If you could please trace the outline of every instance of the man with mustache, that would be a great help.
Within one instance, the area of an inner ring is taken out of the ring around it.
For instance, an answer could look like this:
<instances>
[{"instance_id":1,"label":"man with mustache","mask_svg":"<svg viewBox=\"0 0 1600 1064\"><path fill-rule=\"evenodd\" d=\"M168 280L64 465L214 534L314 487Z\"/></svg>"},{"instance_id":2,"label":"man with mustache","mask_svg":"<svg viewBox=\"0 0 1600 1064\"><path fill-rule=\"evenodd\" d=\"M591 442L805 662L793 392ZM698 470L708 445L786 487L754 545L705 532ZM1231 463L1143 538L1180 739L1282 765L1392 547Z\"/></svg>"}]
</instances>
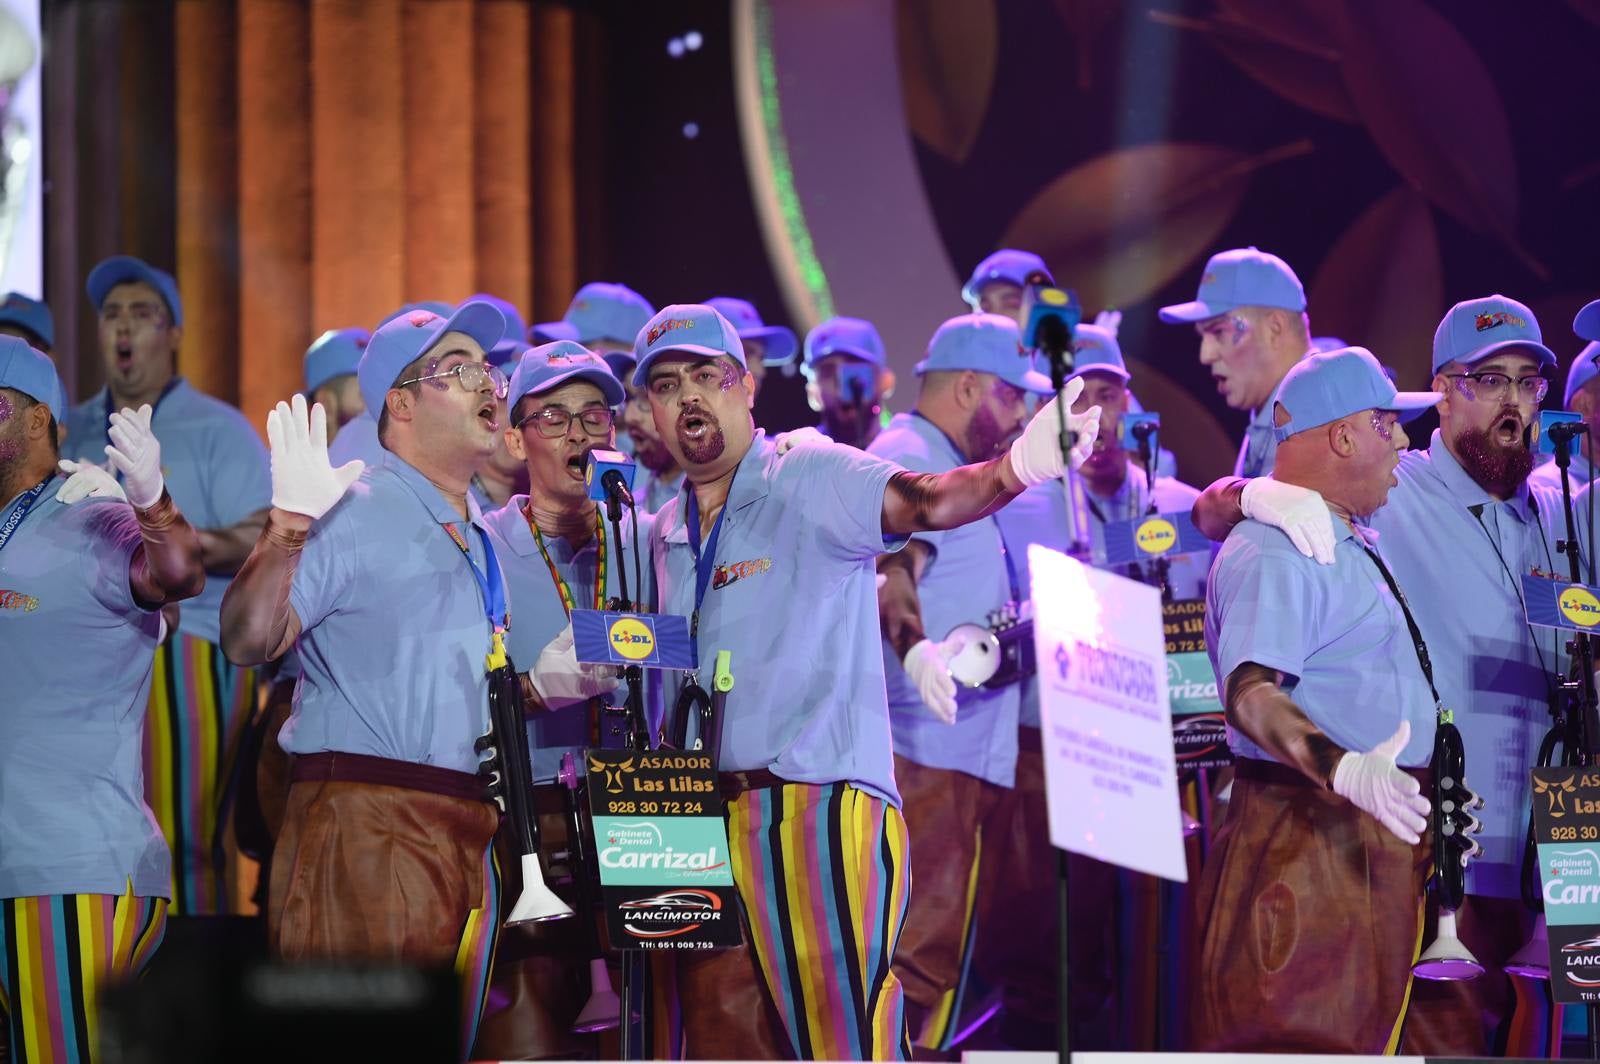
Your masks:
<instances>
[{"instance_id":1,"label":"man with mustache","mask_svg":"<svg viewBox=\"0 0 1600 1064\"><path fill-rule=\"evenodd\" d=\"M1389 585L1386 537L1373 536L1364 522L1383 507L1407 440L1399 415L1441 402L1438 393L1397 393L1370 352L1349 348L1307 357L1286 375L1273 403L1278 442L1273 482L1316 493L1335 530L1334 563L1325 567L1303 556L1280 530L1249 520L1232 529L1212 571L1206 619L1207 647L1222 688L1236 770L1232 798L1196 894L1198 977L1190 981L1193 1049L1212 1052L1299 1051L1323 1053L1379 1053L1394 1044L1404 1012L1431 846L1423 844L1430 804L1414 774L1430 761L1436 712L1432 676L1411 636L1406 604Z\"/></svg>"},{"instance_id":2,"label":"man with mustache","mask_svg":"<svg viewBox=\"0 0 1600 1064\"><path fill-rule=\"evenodd\" d=\"M1431 1055L1483 1055L1503 1044L1514 997L1502 965L1526 939L1532 917L1521 903L1519 880L1530 798L1529 768L1533 766L1567 660L1560 633L1527 625L1519 577L1533 571L1565 573L1555 540L1565 537L1560 493L1528 483L1533 460L1523 436L1550 384L1544 375L1556 362L1531 311L1517 300L1495 295L1458 303L1442 318L1433 342L1433 390L1444 396L1437 406L1440 424L1427 450L1402 454L1388 503L1370 519L1400 587L1405 590L1433 659L1438 688L1464 737L1469 784L1484 797L1482 855L1468 870L1467 903L1458 914L1459 936L1487 970L1477 979L1459 983L1415 982L1402 1046L1406 1052ZM1318 494L1273 480L1225 478L1207 488L1193 510L1197 526L1217 540L1246 514L1284 529L1302 552L1329 561L1333 528Z\"/></svg>"},{"instance_id":3,"label":"man with mustache","mask_svg":"<svg viewBox=\"0 0 1600 1064\"><path fill-rule=\"evenodd\" d=\"M996 517L944 532L919 533L900 551L882 555L878 565L887 582L878 593L897 780L908 830L914 838L943 841L912 850L912 874L917 886L894 958L895 972L904 986L909 1032L918 1051L948 1051L972 936L968 932L979 876L995 874L977 856L991 813L1014 781L1020 688L958 690L947 664L962 642L942 638L960 623L983 623L989 612L1029 596L1017 577L1017 564ZM970 314L948 319L935 333L916 371L921 386L915 410L895 416L867 452L919 472L938 473L997 456L1027 420L1027 396L1051 394L1051 384L1022 352L1014 320L994 314Z\"/></svg>"},{"instance_id":4,"label":"man with mustache","mask_svg":"<svg viewBox=\"0 0 1600 1064\"><path fill-rule=\"evenodd\" d=\"M909 889L906 834L894 772L872 560L916 533L951 529L987 517L1024 489L1062 474L1057 406L1048 403L1000 458L921 475L839 443L803 443L782 455L754 426L744 352L734 326L707 306L678 304L659 311L637 337L635 381L647 387L657 430L686 471L686 487L658 513L652 547L663 610L691 617L704 682L718 651L730 651L737 685L727 701L721 739L721 782L727 808L730 862L746 919L746 949L681 959L677 968L688 1052L691 1057L889 1059L907 1051L900 983L890 968ZM1077 436L1074 466L1092 446L1099 411L1067 416Z\"/></svg>"},{"instance_id":5,"label":"man with mustache","mask_svg":"<svg viewBox=\"0 0 1600 1064\"><path fill-rule=\"evenodd\" d=\"M816 429L834 441L865 449L881 430L882 402L892 394L896 377L887 367L887 357L881 338L871 322L858 318L836 317L820 323L807 334L803 347L802 372L806 379L807 402L822 418Z\"/></svg>"},{"instance_id":6,"label":"man with mustache","mask_svg":"<svg viewBox=\"0 0 1600 1064\"><path fill-rule=\"evenodd\" d=\"M1255 477L1272 471L1276 446L1271 402L1286 373L1309 351L1311 339L1305 292L1293 270L1279 257L1252 247L1217 253L1206 263L1195 301L1161 308L1158 316L1168 324L1191 324L1200 336L1199 361L1212 375L1227 406L1251 414L1234 472L1236 476Z\"/></svg>"}]
</instances>

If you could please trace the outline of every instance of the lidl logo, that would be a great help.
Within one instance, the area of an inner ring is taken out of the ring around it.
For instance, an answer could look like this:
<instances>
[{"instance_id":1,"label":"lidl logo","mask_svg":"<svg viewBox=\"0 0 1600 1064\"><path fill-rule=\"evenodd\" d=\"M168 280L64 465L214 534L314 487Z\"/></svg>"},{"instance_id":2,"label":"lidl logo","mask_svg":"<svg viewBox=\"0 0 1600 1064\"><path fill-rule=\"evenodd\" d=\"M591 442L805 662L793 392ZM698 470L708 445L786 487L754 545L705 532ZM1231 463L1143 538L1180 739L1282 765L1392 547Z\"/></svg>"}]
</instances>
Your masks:
<instances>
[{"instance_id":1,"label":"lidl logo","mask_svg":"<svg viewBox=\"0 0 1600 1064\"><path fill-rule=\"evenodd\" d=\"M612 623L608 634L612 648L618 654L630 660L642 660L650 656L655 648L655 639L649 627L634 617L622 617Z\"/></svg>"},{"instance_id":2,"label":"lidl logo","mask_svg":"<svg viewBox=\"0 0 1600 1064\"><path fill-rule=\"evenodd\" d=\"M1571 587L1561 592L1558 598L1558 606L1562 614L1574 624L1584 628L1591 628L1600 623L1600 600L1585 587Z\"/></svg>"},{"instance_id":3,"label":"lidl logo","mask_svg":"<svg viewBox=\"0 0 1600 1064\"><path fill-rule=\"evenodd\" d=\"M1062 289L1046 287L1039 292L1039 298L1041 302L1051 306L1066 306L1069 301L1067 294Z\"/></svg>"},{"instance_id":4,"label":"lidl logo","mask_svg":"<svg viewBox=\"0 0 1600 1064\"><path fill-rule=\"evenodd\" d=\"M1160 555L1169 552L1177 544L1178 536L1176 527L1162 517L1152 517L1140 524L1135 532L1135 543L1142 552L1151 555Z\"/></svg>"}]
</instances>

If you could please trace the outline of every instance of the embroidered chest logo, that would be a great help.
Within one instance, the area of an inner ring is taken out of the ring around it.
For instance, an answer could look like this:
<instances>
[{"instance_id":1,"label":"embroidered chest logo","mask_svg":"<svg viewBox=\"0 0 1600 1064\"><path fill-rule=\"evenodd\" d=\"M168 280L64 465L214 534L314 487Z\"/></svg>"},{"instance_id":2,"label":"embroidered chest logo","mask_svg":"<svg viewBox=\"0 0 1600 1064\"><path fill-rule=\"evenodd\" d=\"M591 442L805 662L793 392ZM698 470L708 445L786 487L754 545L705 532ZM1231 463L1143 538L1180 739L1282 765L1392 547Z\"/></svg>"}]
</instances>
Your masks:
<instances>
[{"instance_id":1,"label":"embroidered chest logo","mask_svg":"<svg viewBox=\"0 0 1600 1064\"><path fill-rule=\"evenodd\" d=\"M739 580L768 572L772 567L772 559L769 557L745 561L717 565L713 573L712 590L720 589Z\"/></svg>"},{"instance_id":2,"label":"embroidered chest logo","mask_svg":"<svg viewBox=\"0 0 1600 1064\"><path fill-rule=\"evenodd\" d=\"M25 612L31 612L37 609L39 605L39 600L33 596L21 592L4 589L0 589L0 609L9 610L19 610Z\"/></svg>"}]
</instances>

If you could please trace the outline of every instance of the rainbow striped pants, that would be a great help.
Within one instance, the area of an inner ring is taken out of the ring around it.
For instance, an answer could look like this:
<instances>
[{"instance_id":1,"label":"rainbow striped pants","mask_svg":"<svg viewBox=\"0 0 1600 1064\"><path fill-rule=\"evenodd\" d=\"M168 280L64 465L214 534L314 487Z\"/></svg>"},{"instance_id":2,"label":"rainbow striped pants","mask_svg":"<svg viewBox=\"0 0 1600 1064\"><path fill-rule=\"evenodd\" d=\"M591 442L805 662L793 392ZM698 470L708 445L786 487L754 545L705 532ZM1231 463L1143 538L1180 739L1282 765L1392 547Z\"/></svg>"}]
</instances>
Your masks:
<instances>
[{"instance_id":1,"label":"rainbow striped pants","mask_svg":"<svg viewBox=\"0 0 1600 1064\"><path fill-rule=\"evenodd\" d=\"M844 783L821 785L791 783L746 791L726 806L730 861L745 920L747 946L737 951L679 959L677 974L687 1052L692 1058L785 1056L806 1059L859 1060L905 1059L909 1054L901 986L890 966L910 895L909 846L904 820L893 805Z\"/></svg>"},{"instance_id":2,"label":"rainbow striped pants","mask_svg":"<svg viewBox=\"0 0 1600 1064\"><path fill-rule=\"evenodd\" d=\"M124 895L76 894L0 899L0 1007L7 1015L13 1058L19 1064L77 1064L98 1059L98 1000L101 987L139 975L164 937L167 899L134 896L131 881Z\"/></svg>"},{"instance_id":3,"label":"rainbow striped pants","mask_svg":"<svg viewBox=\"0 0 1600 1064\"><path fill-rule=\"evenodd\" d=\"M239 910L240 901L233 896L237 885L237 848L231 843L229 785L242 731L252 714L256 697L256 671L230 664L217 644L181 632L172 634L157 650L143 738L145 796L171 849L173 878L171 912L175 915L225 914Z\"/></svg>"}]
</instances>

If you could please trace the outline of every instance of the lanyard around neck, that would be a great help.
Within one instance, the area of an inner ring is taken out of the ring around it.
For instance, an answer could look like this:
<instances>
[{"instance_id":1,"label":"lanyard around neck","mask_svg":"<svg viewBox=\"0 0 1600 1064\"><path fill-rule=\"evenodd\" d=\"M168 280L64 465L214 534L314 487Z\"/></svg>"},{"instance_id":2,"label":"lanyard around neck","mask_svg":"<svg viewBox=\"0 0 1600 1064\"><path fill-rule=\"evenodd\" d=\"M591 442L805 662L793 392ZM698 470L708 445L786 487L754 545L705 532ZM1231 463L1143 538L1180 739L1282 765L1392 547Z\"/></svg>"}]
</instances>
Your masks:
<instances>
[{"instance_id":1,"label":"lanyard around neck","mask_svg":"<svg viewBox=\"0 0 1600 1064\"><path fill-rule=\"evenodd\" d=\"M715 567L715 558L721 530L731 501L732 481L730 477L728 493L702 549L698 501L691 483L687 488L686 522L689 541L696 565L696 582L694 610L691 619L691 638L697 635L700 609L710 585Z\"/></svg>"},{"instance_id":2,"label":"lanyard around neck","mask_svg":"<svg viewBox=\"0 0 1600 1064\"><path fill-rule=\"evenodd\" d=\"M488 536L482 528L474 526L485 549L487 572L480 569L472 557L468 545L453 522L442 525L467 562L482 594L486 617L493 631L491 651L486 662L491 670L505 663L504 634L511 624L500 567Z\"/></svg>"},{"instance_id":3,"label":"lanyard around neck","mask_svg":"<svg viewBox=\"0 0 1600 1064\"><path fill-rule=\"evenodd\" d=\"M548 568L565 613L569 618L576 605L576 596L554 562L544 541L542 534L532 516L530 509L525 504L523 512L538 548ZM594 592L594 610L599 611L604 608L607 570L607 546L602 516L597 507L595 518L595 530L597 545L597 574Z\"/></svg>"},{"instance_id":4,"label":"lanyard around neck","mask_svg":"<svg viewBox=\"0 0 1600 1064\"><path fill-rule=\"evenodd\" d=\"M4 519L0 521L0 549L3 549L39 498L50 481L54 477L53 473L33 487L22 492L6 512Z\"/></svg>"}]
</instances>

